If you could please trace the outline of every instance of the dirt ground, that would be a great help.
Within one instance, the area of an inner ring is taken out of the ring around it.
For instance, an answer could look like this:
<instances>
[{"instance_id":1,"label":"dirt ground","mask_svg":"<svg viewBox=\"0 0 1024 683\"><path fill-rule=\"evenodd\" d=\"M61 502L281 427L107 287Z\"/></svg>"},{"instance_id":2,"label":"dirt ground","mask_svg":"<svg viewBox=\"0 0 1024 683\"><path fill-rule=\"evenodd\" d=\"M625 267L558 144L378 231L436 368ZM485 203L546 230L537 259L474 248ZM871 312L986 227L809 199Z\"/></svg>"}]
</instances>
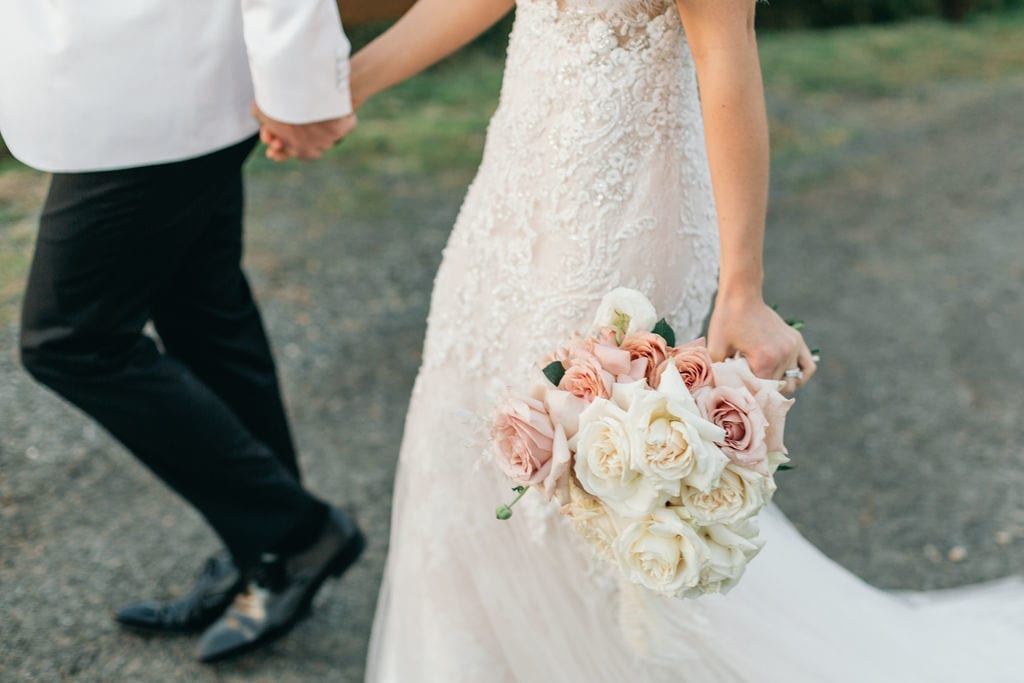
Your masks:
<instances>
[{"instance_id":1,"label":"dirt ground","mask_svg":"<svg viewBox=\"0 0 1024 683\"><path fill-rule=\"evenodd\" d=\"M843 104L846 130L834 143L778 163L775 170L768 251L769 297L786 313L807 320L806 334L824 351L821 375L802 395L790 424L789 446L800 468L785 477L777 501L809 538L834 559L876 586L906 589L947 587L1019 572L1024 564L1024 423L1020 401L1024 363L1024 156L1021 145L1024 80L930 86L892 97ZM0 322L0 681L360 681L379 577L386 552L391 481L409 389L416 370L432 278L463 190L438 189L431 177L380 175L383 201L341 212L330 197L351 178L324 164L250 172L250 265L277 351L311 488L330 500L353 505L373 538L364 561L321 594L314 615L281 643L239 661L206 668L191 661L191 638L147 639L120 633L110 619L110 609L132 599L181 590L215 540L198 519L101 431L28 379L15 362L16 326L10 305ZM0 210L0 242L5 250L26 248L45 179L33 173L0 173L0 190L14 188L26 211ZM827 128L832 111L772 101L773 114L798 131Z\"/></svg>"}]
</instances>

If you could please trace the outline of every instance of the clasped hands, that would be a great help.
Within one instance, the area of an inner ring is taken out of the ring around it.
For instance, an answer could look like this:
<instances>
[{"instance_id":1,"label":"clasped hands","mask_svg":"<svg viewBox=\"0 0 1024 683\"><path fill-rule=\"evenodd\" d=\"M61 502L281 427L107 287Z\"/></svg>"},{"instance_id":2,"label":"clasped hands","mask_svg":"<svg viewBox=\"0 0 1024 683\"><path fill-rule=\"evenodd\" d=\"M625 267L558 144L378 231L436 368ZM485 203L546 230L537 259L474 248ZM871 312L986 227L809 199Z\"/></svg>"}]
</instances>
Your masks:
<instances>
[{"instance_id":1,"label":"clasped hands","mask_svg":"<svg viewBox=\"0 0 1024 683\"><path fill-rule=\"evenodd\" d=\"M260 125L260 139L267 146L266 153L267 158L279 162L292 158L307 160L319 159L323 153L339 142L357 126L357 119L355 113L339 118L301 124L289 124L273 119L261 111L257 105L253 102L252 113Z\"/></svg>"}]
</instances>

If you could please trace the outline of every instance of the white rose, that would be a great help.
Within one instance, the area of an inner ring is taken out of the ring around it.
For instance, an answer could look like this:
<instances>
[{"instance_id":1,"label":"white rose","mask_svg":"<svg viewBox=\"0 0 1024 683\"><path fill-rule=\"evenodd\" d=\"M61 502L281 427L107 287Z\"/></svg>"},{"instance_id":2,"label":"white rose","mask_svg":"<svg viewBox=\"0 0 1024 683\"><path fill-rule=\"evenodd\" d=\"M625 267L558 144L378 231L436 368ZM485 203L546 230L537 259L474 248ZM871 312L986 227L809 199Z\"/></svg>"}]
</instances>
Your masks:
<instances>
[{"instance_id":1,"label":"white rose","mask_svg":"<svg viewBox=\"0 0 1024 683\"><path fill-rule=\"evenodd\" d=\"M708 558L708 548L697 532L692 527L670 508L659 508L653 512L649 519L631 524L624 529L614 544L614 549L620 568L630 581L665 595L680 596L686 594L697 586Z\"/></svg>"},{"instance_id":2,"label":"white rose","mask_svg":"<svg viewBox=\"0 0 1024 683\"><path fill-rule=\"evenodd\" d=\"M685 490L681 498L681 502L687 513L700 525L720 524L734 524L750 518L759 512L774 491L774 484L773 480L747 468L738 467L730 463L722 472L717 486L708 491L691 488Z\"/></svg>"},{"instance_id":3,"label":"white rose","mask_svg":"<svg viewBox=\"0 0 1024 683\"><path fill-rule=\"evenodd\" d=\"M634 289L622 287L613 290L604 297L598 309L594 324L594 328L610 327L618 329L624 334L629 334L635 332L651 332L658 320L656 310L649 300L640 292Z\"/></svg>"},{"instance_id":4,"label":"white rose","mask_svg":"<svg viewBox=\"0 0 1024 683\"><path fill-rule=\"evenodd\" d=\"M759 530L754 520L748 520L737 525L714 525L702 528L700 534L708 549L709 555L698 585L699 593L726 593L738 583L751 559L757 555L763 546L763 541L758 537Z\"/></svg>"},{"instance_id":5,"label":"white rose","mask_svg":"<svg viewBox=\"0 0 1024 683\"><path fill-rule=\"evenodd\" d=\"M779 466L790 462L790 458L787 457L787 455L780 451L769 451L766 459L768 467L770 473L774 474L778 470Z\"/></svg>"},{"instance_id":6,"label":"white rose","mask_svg":"<svg viewBox=\"0 0 1024 683\"><path fill-rule=\"evenodd\" d=\"M612 388L612 401L620 408L625 411L629 410L631 406L645 394L651 391L645 378L638 381L634 382L616 382Z\"/></svg>"},{"instance_id":7,"label":"white rose","mask_svg":"<svg viewBox=\"0 0 1024 683\"><path fill-rule=\"evenodd\" d=\"M656 482L655 486L673 497L681 496L684 484L699 490L711 490L730 460L716 444L724 439L724 431L701 416L698 406L687 389L677 369L672 365L663 373L659 389L631 393L628 414L630 432L634 438L632 449L635 467Z\"/></svg>"},{"instance_id":8,"label":"white rose","mask_svg":"<svg viewBox=\"0 0 1024 683\"><path fill-rule=\"evenodd\" d=\"M570 446L575 452L574 472L583 489L603 502L621 516L635 519L644 517L669 497L657 490L651 481L633 466L631 429L626 421L627 413L610 401L597 398L579 417L579 431L573 438Z\"/></svg>"},{"instance_id":9,"label":"white rose","mask_svg":"<svg viewBox=\"0 0 1024 683\"><path fill-rule=\"evenodd\" d=\"M584 491L570 477L569 492L569 503L563 506L562 513L571 519L577 532L586 541L591 545L597 555L614 561L612 545L617 537L617 518L600 501Z\"/></svg>"}]
</instances>

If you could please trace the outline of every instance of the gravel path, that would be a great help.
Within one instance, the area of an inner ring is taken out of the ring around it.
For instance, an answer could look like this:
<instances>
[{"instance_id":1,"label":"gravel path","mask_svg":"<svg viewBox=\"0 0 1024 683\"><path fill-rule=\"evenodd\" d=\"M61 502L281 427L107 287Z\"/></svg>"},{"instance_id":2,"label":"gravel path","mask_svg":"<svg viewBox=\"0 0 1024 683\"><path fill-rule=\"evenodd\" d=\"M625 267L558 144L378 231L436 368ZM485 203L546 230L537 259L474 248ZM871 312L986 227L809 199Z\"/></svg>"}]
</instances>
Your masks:
<instances>
[{"instance_id":1,"label":"gravel path","mask_svg":"<svg viewBox=\"0 0 1024 683\"><path fill-rule=\"evenodd\" d=\"M1019 399L1024 368L1024 194L1024 157L1019 154L1024 81L928 89L846 111L861 127L848 143L786 164L776 171L769 246L770 297L786 312L807 319L810 339L825 351L821 378L806 390L791 422L789 442L800 468L785 477L778 500L808 537L828 554L875 585L894 588L937 588L1006 575L1024 567L1024 436ZM258 164L250 174L250 262L277 350L308 478L317 493L353 505L374 539L364 562L321 594L315 614L283 642L240 661L207 668L191 662L191 638L147 639L121 634L111 622L108 609L130 599L180 590L214 540L198 519L96 427L28 380L16 365L14 325L0 328L0 681L360 681L364 652L386 546L391 479L409 390L415 373L432 277L467 178L439 189L430 178L383 176L376 192L354 207L333 189L355 181L339 163L270 170ZM812 113L772 103L777 115L801 125L819 125ZM0 240L20 226L0 216Z\"/></svg>"}]
</instances>

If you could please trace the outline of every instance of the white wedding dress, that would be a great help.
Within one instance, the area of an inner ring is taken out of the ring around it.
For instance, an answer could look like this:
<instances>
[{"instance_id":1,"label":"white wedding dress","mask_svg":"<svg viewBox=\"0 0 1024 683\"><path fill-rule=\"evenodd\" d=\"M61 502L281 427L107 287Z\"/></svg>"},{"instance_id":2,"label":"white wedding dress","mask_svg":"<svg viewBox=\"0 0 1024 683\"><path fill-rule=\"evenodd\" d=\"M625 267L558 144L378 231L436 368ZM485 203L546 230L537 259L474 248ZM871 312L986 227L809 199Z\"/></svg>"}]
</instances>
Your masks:
<instances>
[{"instance_id":1,"label":"white wedding dress","mask_svg":"<svg viewBox=\"0 0 1024 683\"><path fill-rule=\"evenodd\" d=\"M620 284L642 290L673 323L681 339L696 336L716 289L717 251L716 224L694 68L672 0L519 0L500 104L491 123L482 165L461 210L436 281L422 366L412 397L396 483L390 552L369 653L367 680L373 683L786 682L1024 681L1024 588L1017 582L935 596L897 596L872 588L816 551L774 507L760 516L767 545L733 593L694 600L664 599L617 582L614 573L594 564L570 527L531 491L507 523L495 520L494 508L511 497L510 484L483 460L487 445L487 419L503 385L525 383L530 367L574 331L587 329L601 296Z\"/></svg>"}]
</instances>

